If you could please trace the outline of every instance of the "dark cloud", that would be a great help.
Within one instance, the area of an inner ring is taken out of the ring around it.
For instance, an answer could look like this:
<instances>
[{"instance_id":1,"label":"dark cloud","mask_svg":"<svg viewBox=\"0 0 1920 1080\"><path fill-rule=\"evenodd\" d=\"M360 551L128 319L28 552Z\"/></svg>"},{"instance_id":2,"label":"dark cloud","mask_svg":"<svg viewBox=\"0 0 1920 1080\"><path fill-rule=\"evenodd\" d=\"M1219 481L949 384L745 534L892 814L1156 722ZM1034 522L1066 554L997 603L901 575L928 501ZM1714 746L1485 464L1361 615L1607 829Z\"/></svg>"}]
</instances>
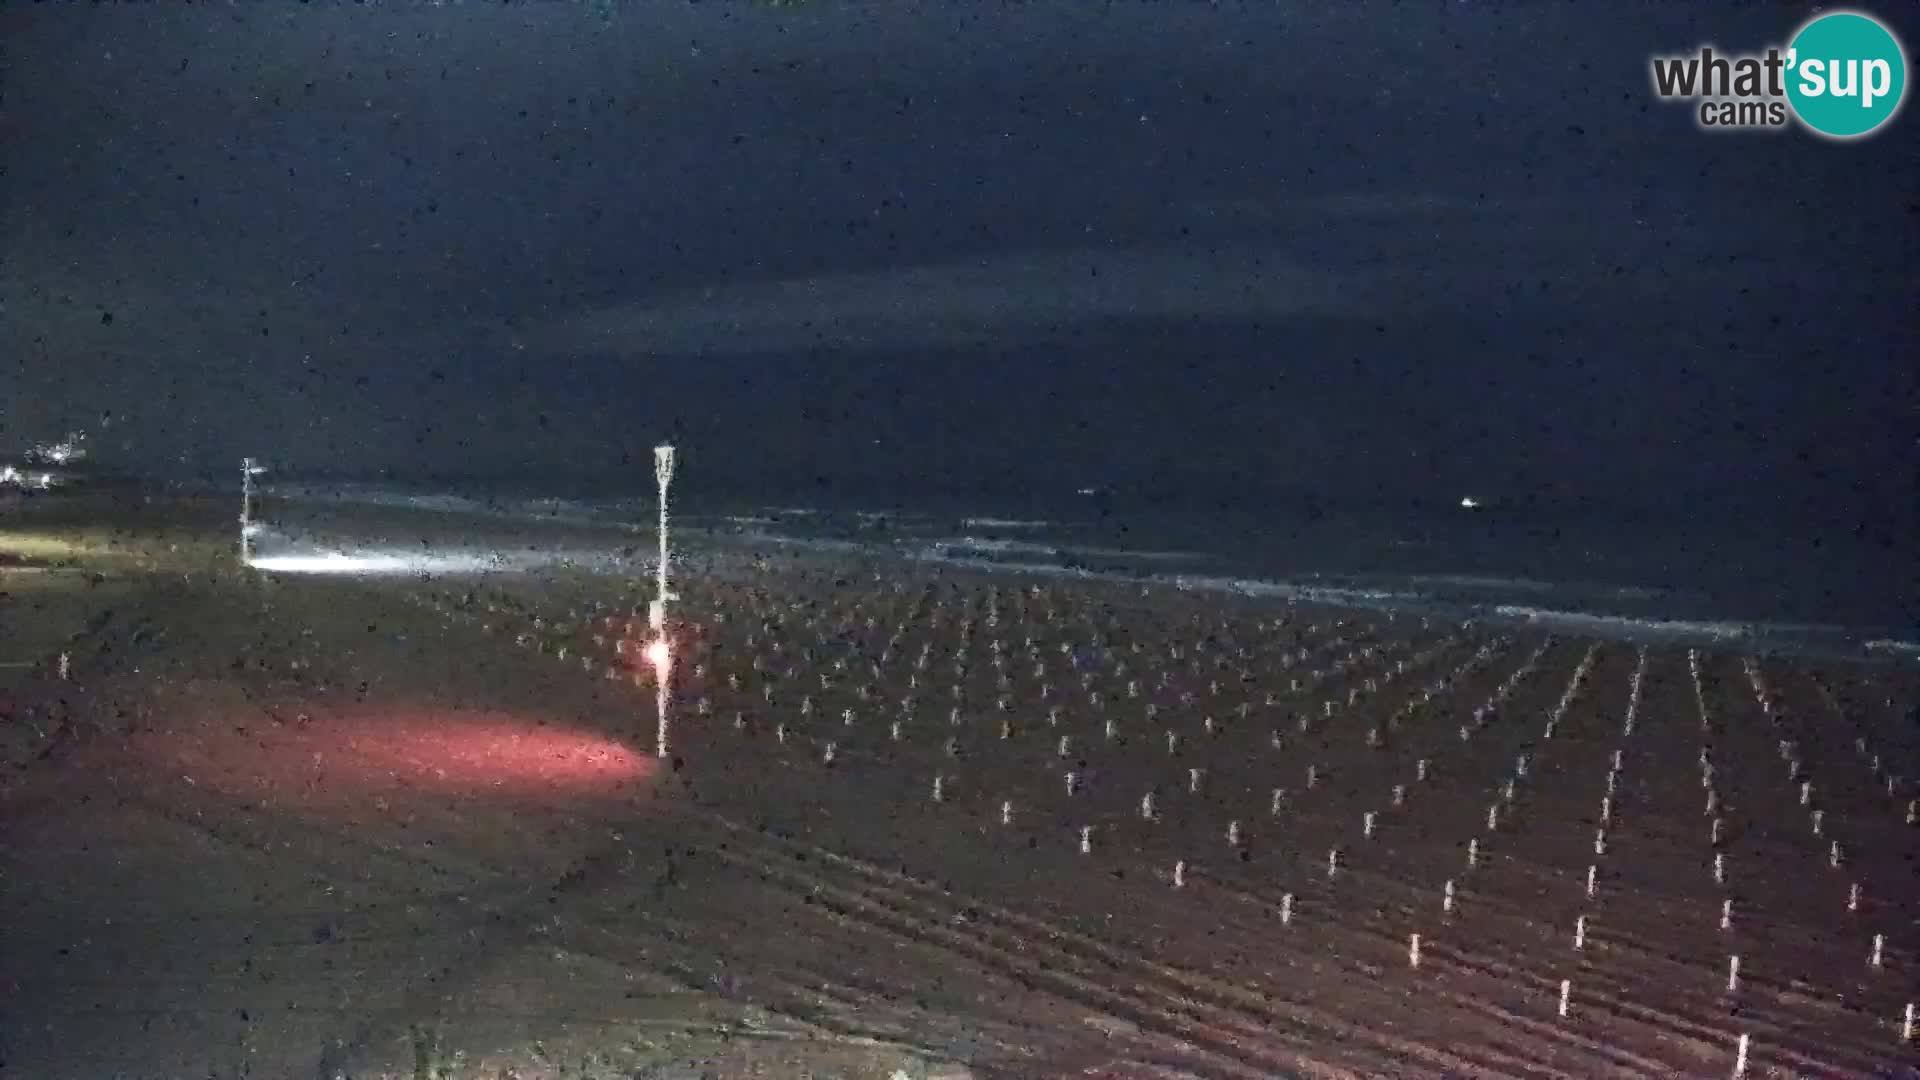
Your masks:
<instances>
[{"instance_id":1,"label":"dark cloud","mask_svg":"<svg viewBox=\"0 0 1920 1080\"><path fill-rule=\"evenodd\" d=\"M259 451L310 466L536 475L560 462L619 471L661 431L683 431L739 478L802 456L811 474L895 486L983 468L1142 473L1180 489L1394 491L1495 481L1625 501L1715 498L1870 506L1901 492L1912 352L1912 124L1853 147L1787 134L1709 137L1647 95L1645 56L1710 41L1738 48L1778 39L1801 14L1780 7L1645 5L1626 10L1465 3L1424 5L666 5L146 6L8 9L1 340L8 350L0 436L28 437L121 416L102 448L175 468Z\"/></svg>"}]
</instances>

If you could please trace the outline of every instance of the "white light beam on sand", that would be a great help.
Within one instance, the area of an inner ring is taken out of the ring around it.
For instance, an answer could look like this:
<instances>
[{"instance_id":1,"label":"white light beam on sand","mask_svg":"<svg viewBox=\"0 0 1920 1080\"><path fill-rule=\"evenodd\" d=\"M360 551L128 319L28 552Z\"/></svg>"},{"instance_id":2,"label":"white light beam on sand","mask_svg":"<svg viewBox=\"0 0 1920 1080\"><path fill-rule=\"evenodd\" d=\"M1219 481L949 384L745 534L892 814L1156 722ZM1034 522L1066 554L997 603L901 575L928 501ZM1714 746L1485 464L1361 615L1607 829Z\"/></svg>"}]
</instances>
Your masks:
<instances>
[{"instance_id":1,"label":"white light beam on sand","mask_svg":"<svg viewBox=\"0 0 1920 1080\"><path fill-rule=\"evenodd\" d=\"M351 556L343 552L331 551L317 554L296 554L250 558L247 564L256 569L272 573L349 574L410 573L425 572L423 561L395 556L369 555Z\"/></svg>"}]
</instances>

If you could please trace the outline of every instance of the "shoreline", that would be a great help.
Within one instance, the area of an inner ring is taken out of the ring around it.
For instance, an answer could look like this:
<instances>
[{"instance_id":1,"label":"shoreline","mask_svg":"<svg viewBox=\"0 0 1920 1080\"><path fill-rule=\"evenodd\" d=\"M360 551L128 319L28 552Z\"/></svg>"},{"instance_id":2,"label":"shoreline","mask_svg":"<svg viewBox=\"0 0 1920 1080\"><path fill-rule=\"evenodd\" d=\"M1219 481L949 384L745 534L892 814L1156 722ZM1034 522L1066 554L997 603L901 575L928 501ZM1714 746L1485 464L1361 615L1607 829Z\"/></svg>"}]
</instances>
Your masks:
<instances>
[{"instance_id":1,"label":"shoreline","mask_svg":"<svg viewBox=\"0 0 1920 1080\"><path fill-rule=\"evenodd\" d=\"M763 535L752 529L705 524L677 529L676 560L684 560L681 572L735 577L758 566L855 566L914 576L949 575L973 581L1012 581L1082 587L1119 595L1134 591L1206 597L1223 606L1271 609L1274 605L1324 611L1350 610L1594 637L1612 641L1663 646L1742 647L1773 655L1905 665L1920 661L1914 643L1889 636L1886 628L1620 613L1555 604L1539 582L1528 600L1467 599L1430 591L1408 592L1405 586L1309 576L1293 581L1239 578L1191 573L1099 571L998 559L925 557L919 544L878 545L847 539ZM616 574L650 568L654 530L649 522L632 526L573 521L554 522L497 514L381 506L365 509L329 504L307 509L295 524L310 528L331 518L350 523L342 535L364 540L370 535L397 549L425 553L444 548L529 548L538 544L571 545L572 560ZM443 570L450 575L483 569L470 565ZM313 535L328 536L324 524Z\"/></svg>"},{"instance_id":2,"label":"shoreline","mask_svg":"<svg viewBox=\"0 0 1920 1080\"><path fill-rule=\"evenodd\" d=\"M1223 611L1357 613L1518 633L1547 633L1634 645L1745 650L1759 655L1826 663L1868 664L1895 672L1920 672L1920 644L1842 627L1608 615L1532 602L1502 605L1414 600L1309 582L1293 585L1188 576L1126 577L954 560L923 559L898 551L853 545L821 547L808 542L768 543L718 527L677 529L675 580L747 581L771 571L824 575L850 573L969 583L1074 588L1129 604L1199 605ZM309 551L337 545L378 552L387 562L369 580L417 577L483 581L504 574L583 573L632 582L652 574L654 529L600 523L533 521L502 515L337 504L290 506L268 497L260 519L269 527L291 526L293 543ZM67 499L25 518L30 530L86 523L51 557L30 561L51 570L85 561L94 573L169 572L222 575L239 571L224 531L233 508L213 499L135 498L120 493L106 499ZM108 527L97 523L104 509L125 523ZM15 559L15 582L33 571Z\"/></svg>"},{"instance_id":3,"label":"shoreline","mask_svg":"<svg viewBox=\"0 0 1920 1080\"><path fill-rule=\"evenodd\" d=\"M1914 644L1909 614L1895 604L1844 597L1832 584L1812 593L1803 570L1815 553L1793 556L1806 537L1783 534L1773 550L1721 536L1678 535L1675 560L1656 556L1647 537L1623 541L1625 548L1578 549L1568 537L1537 538L1521 524L1489 530L1481 519L1409 524L1432 554L1408 557L1403 540L1384 548L1376 526L1336 519L1253 521L1243 515L1209 525L1179 514L1095 521L1065 516L1047 521L970 519L964 506L930 507L923 513L822 508L725 516L729 504L684 518L684 536L749 547L848 552L860 546L892 555L1061 579L1103 577L1168 585L1182 578L1200 589L1256 595L1325 594L1328 603L1429 612L1439 617L1553 621L1565 631L1582 619L1596 632L1646 641L1707 643L1741 636L1762 648L1853 658L1897 656ZM1865 581L1855 562L1884 563L1884 552L1860 551L1828 569ZM483 515L482 531L511 529L521 506ZM1256 554L1276 543L1299 554L1291 563ZM634 527L650 536L649 514L637 512ZM1349 559L1338 552L1358 543L1368 554ZM1701 560L1717 544L1731 544L1718 558ZM458 514L457 508L433 507L421 514ZM1739 573L1717 573L1717 566L1745 567ZM561 527L527 514L540 527Z\"/></svg>"}]
</instances>

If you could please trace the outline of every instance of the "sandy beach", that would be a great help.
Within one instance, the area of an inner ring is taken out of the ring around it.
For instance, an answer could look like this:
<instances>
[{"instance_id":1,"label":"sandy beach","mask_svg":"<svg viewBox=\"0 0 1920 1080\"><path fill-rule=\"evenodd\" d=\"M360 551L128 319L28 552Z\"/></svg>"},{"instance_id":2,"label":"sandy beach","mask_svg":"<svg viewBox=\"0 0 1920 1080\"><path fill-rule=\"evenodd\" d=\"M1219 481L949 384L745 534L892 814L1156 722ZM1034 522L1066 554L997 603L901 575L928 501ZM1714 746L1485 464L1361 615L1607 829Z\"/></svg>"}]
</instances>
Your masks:
<instances>
[{"instance_id":1,"label":"sandy beach","mask_svg":"<svg viewBox=\"0 0 1920 1080\"><path fill-rule=\"evenodd\" d=\"M14 515L0 531L0 941L0 1077L1546 1076L1889 1075L1917 1060L1907 1023L1920 992L1916 735L1905 715L1920 689L1911 669L1660 648L1386 615L880 562L691 551L675 609L668 742L662 754L646 618L649 533L339 509L307 531L413 550L601 551L630 574L565 565L503 573L261 574L236 565L226 508L172 504Z\"/></svg>"}]
</instances>

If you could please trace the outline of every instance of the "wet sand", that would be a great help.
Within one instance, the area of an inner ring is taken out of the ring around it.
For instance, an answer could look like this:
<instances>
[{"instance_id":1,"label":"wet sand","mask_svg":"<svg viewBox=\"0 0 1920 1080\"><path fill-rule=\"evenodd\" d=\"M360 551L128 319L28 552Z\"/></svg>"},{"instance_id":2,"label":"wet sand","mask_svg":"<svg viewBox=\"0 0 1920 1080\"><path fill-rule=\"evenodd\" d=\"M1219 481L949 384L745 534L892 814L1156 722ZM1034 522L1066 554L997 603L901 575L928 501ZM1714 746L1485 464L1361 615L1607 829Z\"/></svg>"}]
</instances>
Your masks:
<instances>
[{"instance_id":1,"label":"wet sand","mask_svg":"<svg viewBox=\"0 0 1920 1080\"><path fill-rule=\"evenodd\" d=\"M10 759L0 783L0 1076L256 1076L501 1075L962 1075L1730 1075L1744 1034L1752 1074L1875 1075L1913 1060L1898 1027L1915 987L1915 733L1900 726L1917 687L1909 671L1668 650L1132 589L779 556L680 583L668 753L658 754L641 536L632 579L573 571L431 578L264 577L231 567L217 507L114 522L118 556L74 554L65 582L0 569L0 631L29 666L0 669ZM335 537L404 535L409 546L633 547L618 531L334 511Z\"/></svg>"}]
</instances>

